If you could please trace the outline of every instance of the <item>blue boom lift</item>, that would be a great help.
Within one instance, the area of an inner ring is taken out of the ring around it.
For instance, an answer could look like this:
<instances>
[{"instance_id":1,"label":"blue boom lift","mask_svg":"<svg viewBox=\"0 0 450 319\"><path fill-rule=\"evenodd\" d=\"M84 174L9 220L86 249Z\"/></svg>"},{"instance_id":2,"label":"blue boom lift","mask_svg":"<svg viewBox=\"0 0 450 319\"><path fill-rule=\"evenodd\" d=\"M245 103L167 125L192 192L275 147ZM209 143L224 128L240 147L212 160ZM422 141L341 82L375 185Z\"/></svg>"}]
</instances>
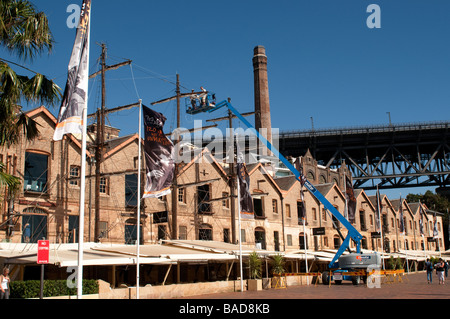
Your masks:
<instances>
[{"instance_id":1,"label":"blue boom lift","mask_svg":"<svg viewBox=\"0 0 450 319\"><path fill-rule=\"evenodd\" d=\"M229 99L216 104L215 101L215 94L208 94L207 103L203 104L201 108L195 111L191 110L187 111L188 114L196 114L202 112L210 113L218 110L224 107L228 108L239 120L247 126L268 149L275 156L293 173L298 181L303 181L304 185L344 227L348 229L347 237L343 238L343 242L337 252L328 266L330 270L334 271L330 278L330 271L325 271L322 275L322 280L324 284L328 284L334 278L335 283L340 284L343 278L352 280L354 284L358 284L361 276L345 276L346 272L352 272L369 268L379 268L381 264L381 257L376 253L361 253L361 242L362 236L350 222L313 186L280 152L244 118L231 104ZM350 252L350 240L354 241L356 245L356 253ZM342 256L345 250L349 250L349 254Z\"/></svg>"}]
</instances>

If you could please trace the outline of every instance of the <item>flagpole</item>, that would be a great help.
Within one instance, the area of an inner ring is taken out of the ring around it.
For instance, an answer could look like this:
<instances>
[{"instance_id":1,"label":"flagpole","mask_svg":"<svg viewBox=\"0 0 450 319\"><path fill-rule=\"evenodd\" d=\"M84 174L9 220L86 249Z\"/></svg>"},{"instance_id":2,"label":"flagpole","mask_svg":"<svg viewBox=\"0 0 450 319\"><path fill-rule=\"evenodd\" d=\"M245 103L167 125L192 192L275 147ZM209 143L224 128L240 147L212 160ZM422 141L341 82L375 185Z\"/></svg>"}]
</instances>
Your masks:
<instances>
[{"instance_id":1,"label":"flagpole","mask_svg":"<svg viewBox=\"0 0 450 319\"><path fill-rule=\"evenodd\" d=\"M400 215L401 219L401 221L400 221L403 225L403 227L402 236L403 234L405 252L407 268L407 272L409 272L409 263L407 247L406 230L407 225L406 225L403 213L402 198L400 193L400 207L402 214Z\"/></svg>"},{"instance_id":2,"label":"flagpole","mask_svg":"<svg viewBox=\"0 0 450 319\"><path fill-rule=\"evenodd\" d=\"M142 113L142 101L140 98L139 103L139 120L138 131L139 129L138 138L138 165L137 198L137 223L136 221L137 227L137 246L136 257L137 255L136 262L137 266L136 271L136 298L139 299L140 297L139 291L140 279L140 248L141 222L140 224L141 218L141 147Z\"/></svg>"},{"instance_id":3,"label":"flagpole","mask_svg":"<svg viewBox=\"0 0 450 319\"><path fill-rule=\"evenodd\" d=\"M238 177L239 171L240 170L236 169L236 179L235 181L237 185L237 190L238 212L238 232L239 244L240 274L240 291L243 292L243 270L242 249L242 242L241 221L241 213L240 192L240 183ZM237 143L239 143L238 136L239 135L236 135L237 139ZM233 146L232 150L234 150L234 138L233 139ZM234 151L230 153L234 155ZM236 167L237 169L237 164Z\"/></svg>"},{"instance_id":4,"label":"flagpole","mask_svg":"<svg viewBox=\"0 0 450 319\"><path fill-rule=\"evenodd\" d=\"M424 227L423 222L423 215L421 203L420 198L419 201L419 212L420 216L419 225L421 227L420 232L422 238L423 244L423 248L424 256L426 259L427 253L426 255L425 244L424 230L423 227Z\"/></svg>"},{"instance_id":5,"label":"flagpole","mask_svg":"<svg viewBox=\"0 0 450 319\"><path fill-rule=\"evenodd\" d=\"M240 213L241 215L240 200L240 190L239 181L237 181L237 190L238 196L237 194L238 204L238 208L239 206L238 213L238 222L239 242L239 246L240 266L240 284L241 292L243 292L243 269L242 250L242 245L241 222L241 218Z\"/></svg>"},{"instance_id":6,"label":"flagpole","mask_svg":"<svg viewBox=\"0 0 450 319\"><path fill-rule=\"evenodd\" d=\"M306 238L305 221L305 217L302 218L303 222L303 226L304 240L305 260L305 269L307 274L309 271L307 256L307 245ZM306 276L307 280L307 285L309 285L309 276ZM303 205L305 204L303 203L302 203Z\"/></svg>"},{"instance_id":7,"label":"flagpole","mask_svg":"<svg viewBox=\"0 0 450 319\"><path fill-rule=\"evenodd\" d=\"M384 240L383 236L382 219L382 209L381 196L379 192L378 185L377 186L377 204L379 219L379 225L381 240L381 255L383 258L384 254ZM384 258L382 262L383 264L383 271L385 268Z\"/></svg>"},{"instance_id":8,"label":"flagpole","mask_svg":"<svg viewBox=\"0 0 450 319\"><path fill-rule=\"evenodd\" d=\"M83 267L83 257L84 235L84 227L85 205L85 192L86 170L86 138L87 132L85 124L83 124L82 150L81 155L81 165L80 198L79 231L78 256L77 287L77 298L82 300L82 289ZM83 123L88 123L87 122L87 108L85 107L83 111Z\"/></svg>"},{"instance_id":9,"label":"flagpole","mask_svg":"<svg viewBox=\"0 0 450 319\"><path fill-rule=\"evenodd\" d=\"M87 79L86 92L86 102L84 103L82 115L83 116L82 123L82 136L81 159L80 193L80 200L79 204L80 208L79 221L79 240L78 247L77 282L77 298L82 299L83 292L82 291L83 269L83 257L84 235L85 199L86 169L86 164L87 132L88 110L87 106L88 100L88 89L89 87ZM89 60L90 56L89 52L90 36L90 29L91 11L92 3L89 9L89 22L87 26L88 31L87 38L88 47L87 56L87 63L88 75L89 73Z\"/></svg>"}]
</instances>

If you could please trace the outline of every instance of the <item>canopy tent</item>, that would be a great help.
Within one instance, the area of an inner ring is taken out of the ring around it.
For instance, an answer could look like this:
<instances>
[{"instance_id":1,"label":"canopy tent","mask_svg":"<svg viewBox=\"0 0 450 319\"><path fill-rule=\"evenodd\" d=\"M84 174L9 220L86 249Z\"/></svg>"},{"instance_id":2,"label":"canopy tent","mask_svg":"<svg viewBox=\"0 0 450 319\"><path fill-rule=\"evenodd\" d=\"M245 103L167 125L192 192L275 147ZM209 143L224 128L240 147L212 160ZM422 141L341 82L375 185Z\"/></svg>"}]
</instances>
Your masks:
<instances>
[{"instance_id":1,"label":"canopy tent","mask_svg":"<svg viewBox=\"0 0 450 319\"><path fill-rule=\"evenodd\" d=\"M214 260L236 260L236 256L223 253L218 253L172 246L168 245L144 245L140 247L139 260L140 264L173 264L179 262L197 260L202 262ZM129 245L116 245L85 243L83 246L84 266L115 265L131 265L136 264L137 255L135 246ZM2 243L0 246L0 261L4 264L9 264L30 265L37 264L37 244L20 244ZM66 267L77 266L78 250L78 244L51 244L49 252L49 263L61 267Z\"/></svg>"}]
</instances>

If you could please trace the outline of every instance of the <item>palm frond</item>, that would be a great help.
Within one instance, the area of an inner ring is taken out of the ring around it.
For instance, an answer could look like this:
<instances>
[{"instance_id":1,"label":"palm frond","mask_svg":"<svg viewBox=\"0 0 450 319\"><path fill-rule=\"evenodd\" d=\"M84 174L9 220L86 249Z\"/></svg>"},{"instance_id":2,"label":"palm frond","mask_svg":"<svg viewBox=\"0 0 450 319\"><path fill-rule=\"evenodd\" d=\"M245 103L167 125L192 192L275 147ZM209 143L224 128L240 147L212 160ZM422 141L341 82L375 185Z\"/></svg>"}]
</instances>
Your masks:
<instances>
[{"instance_id":1,"label":"palm frond","mask_svg":"<svg viewBox=\"0 0 450 319\"><path fill-rule=\"evenodd\" d=\"M44 75L38 73L32 79L25 77L20 77L23 87L23 92L24 96L28 101L35 102L46 105L50 105L54 106L60 99L62 95L60 87L51 80L47 79Z\"/></svg>"},{"instance_id":2,"label":"palm frond","mask_svg":"<svg viewBox=\"0 0 450 319\"><path fill-rule=\"evenodd\" d=\"M18 189L21 183L19 178L12 175L6 173L5 170L5 164L0 162L0 186L6 186L11 190L9 191Z\"/></svg>"},{"instance_id":3,"label":"palm frond","mask_svg":"<svg viewBox=\"0 0 450 319\"><path fill-rule=\"evenodd\" d=\"M0 146L11 145L19 141L23 134L27 140L33 140L39 134L38 125L34 120L22 113L19 104L23 101L37 103L54 106L60 99L62 95L59 86L41 74L27 69L35 74L32 78L22 75L17 75L4 58L0 60ZM47 16L43 13L37 11L29 0L0 0L0 44L20 57L26 59L30 59L46 50L50 51L53 44L53 38L50 31ZM9 62L16 65L14 62Z\"/></svg>"},{"instance_id":4,"label":"palm frond","mask_svg":"<svg viewBox=\"0 0 450 319\"><path fill-rule=\"evenodd\" d=\"M28 0L2 0L0 3L0 42L4 45L13 53L24 59L33 59L36 54L40 54L45 51L50 52L53 46L54 41L49 26L48 20L45 14L41 12L37 12L34 6Z\"/></svg>"}]
</instances>

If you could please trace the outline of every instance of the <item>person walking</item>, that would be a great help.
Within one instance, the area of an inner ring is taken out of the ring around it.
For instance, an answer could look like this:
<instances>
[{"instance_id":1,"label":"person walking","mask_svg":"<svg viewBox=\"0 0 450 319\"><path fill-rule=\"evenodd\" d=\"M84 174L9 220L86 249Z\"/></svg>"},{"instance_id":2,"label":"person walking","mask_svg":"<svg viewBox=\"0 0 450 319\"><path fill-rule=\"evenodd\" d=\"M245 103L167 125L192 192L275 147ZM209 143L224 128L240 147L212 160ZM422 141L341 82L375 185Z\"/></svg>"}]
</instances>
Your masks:
<instances>
[{"instance_id":1,"label":"person walking","mask_svg":"<svg viewBox=\"0 0 450 319\"><path fill-rule=\"evenodd\" d=\"M10 289L10 283L9 270L6 266L3 270L2 275L0 275L0 287L1 291L0 292L0 299L9 299Z\"/></svg>"},{"instance_id":2,"label":"person walking","mask_svg":"<svg viewBox=\"0 0 450 319\"><path fill-rule=\"evenodd\" d=\"M428 257L425 263L425 267L427 274L427 282L428 284L432 283L433 264L431 262Z\"/></svg>"},{"instance_id":3,"label":"person walking","mask_svg":"<svg viewBox=\"0 0 450 319\"><path fill-rule=\"evenodd\" d=\"M444 285L445 280L444 277L444 272L445 268L444 263L442 259L443 258L440 258L438 263L435 265L436 271L438 277L439 283L440 284Z\"/></svg>"}]
</instances>

